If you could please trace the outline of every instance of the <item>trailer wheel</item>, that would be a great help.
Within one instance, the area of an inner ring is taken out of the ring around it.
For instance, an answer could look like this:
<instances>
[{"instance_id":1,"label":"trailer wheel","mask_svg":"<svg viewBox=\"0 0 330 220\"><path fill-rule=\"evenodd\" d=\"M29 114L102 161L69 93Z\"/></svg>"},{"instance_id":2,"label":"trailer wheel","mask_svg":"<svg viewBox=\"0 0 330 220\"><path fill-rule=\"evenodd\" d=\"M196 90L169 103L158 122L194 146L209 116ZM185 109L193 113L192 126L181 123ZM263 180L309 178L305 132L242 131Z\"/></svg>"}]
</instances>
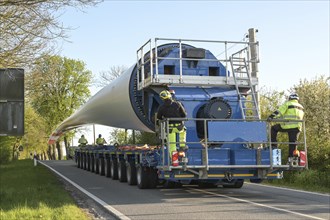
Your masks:
<instances>
[{"instance_id":1,"label":"trailer wheel","mask_svg":"<svg viewBox=\"0 0 330 220\"><path fill-rule=\"evenodd\" d=\"M148 187L148 180L149 182L148 178L148 175L147 168L142 166L142 165L139 164L137 167L137 184L138 188L143 189L149 188Z\"/></svg>"},{"instance_id":2,"label":"trailer wheel","mask_svg":"<svg viewBox=\"0 0 330 220\"><path fill-rule=\"evenodd\" d=\"M83 158L84 158L83 161L83 169L86 170L87 168L87 155L85 152Z\"/></svg>"},{"instance_id":3,"label":"trailer wheel","mask_svg":"<svg viewBox=\"0 0 330 220\"><path fill-rule=\"evenodd\" d=\"M77 158L77 167L80 168L80 157L77 153L76 160Z\"/></svg>"},{"instance_id":4,"label":"trailer wheel","mask_svg":"<svg viewBox=\"0 0 330 220\"><path fill-rule=\"evenodd\" d=\"M262 179L250 179L250 182L253 183L257 183L258 184L262 182L264 180Z\"/></svg>"},{"instance_id":5,"label":"trailer wheel","mask_svg":"<svg viewBox=\"0 0 330 220\"><path fill-rule=\"evenodd\" d=\"M233 188L241 188L242 187L244 183L244 179L240 179L236 181Z\"/></svg>"},{"instance_id":6,"label":"trailer wheel","mask_svg":"<svg viewBox=\"0 0 330 220\"><path fill-rule=\"evenodd\" d=\"M90 167L91 169L90 164L91 160L90 155L91 154L88 154L87 159L87 171L89 171L91 170Z\"/></svg>"},{"instance_id":7,"label":"trailer wheel","mask_svg":"<svg viewBox=\"0 0 330 220\"><path fill-rule=\"evenodd\" d=\"M120 182L127 182L126 166L126 164L124 160L121 160L118 165L118 178Z\"/></svg>"},{"instance_id":8,"label":"trailer wheel","mask_svg":"<svg viewBox=\"0 0 330 220\"><path fill-rule=\"evenodd\" d=\"M109 170L109 177L111 178L112 177L111 168L112 167L111 160L112 159L108 158Z\"/></svg>"},{"instance_id":9,"label":"trailer wheel","mask_svg":"<svg viewBox=\"0 0 330 220\"><path fill-rule=\"evenodd\" d=\"M224 188L241 188L242 187L244 183L244 179L240 179L236 180L232 185L223 185Z\"/></svg>"},{"instance_id":10,"label":"trailer wheel","mask_svg":"<svg viewBox=\"0 0 330 220\"><path fill-rule=\"evenodd\" d=\"M80 157L80 169L83 169L83 154L81 154Z\"/></svg>"},{"instance_id":11,"label":"trailer wheel","mask_svg":"<svg viewBox=\"0 0 330 220\"><path fill-rule=\"evenodd\" d=\"M148 182L149 186L147 187L152 188L156 188L158 183L158 177L157 172L156 170L152 168L148 168L149 180Z\"/></svg>"},{"instance_id":12,"label":"trailer wheel","mask_svg":"<svg viewBox=\"0 0 330 220\"><path fill-rule=\"evenodd\" d=\"M129 185L136 185L137 183L137 174L136 167L134 162L128 162L126 167L127 181Z\"/></svg>"},{"instance_id":13,"label":"trailer wheel","mask_svg":"<svg viewBox=\"0 0 330 220\"><path fill-rule=\"evenodd\" d=\"M80 153L80 169L83 169L83 155L84 154Z\"/></svg>"},{"instance_id":14,"label":"trailer wheel","mask_svg":"<svg viewBox=\"0 0 330 220\"><path fill-rule=\"evenodd\" d=\"M103 158L99 158L99 163L98 161L99 165L99 173L102 177L103 176L105 175L104 168L104 159Z\"/></svg>"},{"instance_id":15,"label":"trailer wheel","mask_svg":"<svg viewBox=\"0 0 330 220\"><path fill-rule=\"evenodd\" d=\"M99 158L95 158L94 156L94 168L95 174L99 174Z\"/></svg>"},{"instance_id":16,"label":"trailer wheel","mask_svg":"<svg viewBox=\"0 0 330 220\"><path fill-rule=\"evenodd\" d=\"M113 160L111 160L111 169L110 167L111 172L111 176L113 180L117 180L118 178L118 166L117 161Z\"/></svg>"},{"instance_id":17,"label":"trailer wheel","mask_svg":"<svg viewBox=\"0 0 330 220\"><path fill-rule=\"evenodd\" d=\"M111 176L110 167L110 159L106 157L104 160L104 172L106 177L110 177Z\"/></svg>"},{"instance_id":18,"label":"trailer wheel","mask_svg":"<svg viewBox=\"0 0 330 220\"><path fill-rule=\"evenodd\" d=\"M95 172L95 164L94 166L95 160L94 155L91 155L91 172Z\"/></svg>"}]
</instances>

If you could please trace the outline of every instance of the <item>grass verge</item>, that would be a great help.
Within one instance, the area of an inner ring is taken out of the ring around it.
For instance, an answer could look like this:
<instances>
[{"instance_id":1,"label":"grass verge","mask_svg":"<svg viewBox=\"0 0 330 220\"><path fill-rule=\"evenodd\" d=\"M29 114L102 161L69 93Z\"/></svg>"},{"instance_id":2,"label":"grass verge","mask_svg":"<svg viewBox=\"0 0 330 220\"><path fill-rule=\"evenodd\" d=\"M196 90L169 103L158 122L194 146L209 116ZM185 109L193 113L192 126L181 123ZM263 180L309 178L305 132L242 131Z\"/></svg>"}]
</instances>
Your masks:
<instances>
[{"instance_id":1,"label":"grass verge","mask_svg":"<svg viewBox=\"0 0 330 220\"><path fill-rule=\"evenodd\" d=\"M330 193L330 187L329 189L330 179L330 173L327 171L321 171L313 170L309 169L311 170L296 171L286 172L284 174L284 178L282 179L276 180L272 180L264 181L263 183L271 185L286 187L294 189L298 189L307 191L323 193Z\"/></svg>"},{"instance_id":2,"label":"grass verge","mask_svg":"<svg viewBox=\"0 0 330 220\"><path fill-rule=\"evenodd\" d=\"M39 165L35 167L33 165L33 160L19 160L4 165L0 165L0 219L52 219L57 220L78 219L84 220L90 219L76 204L74 200L64 188L56 176L51 173L46 167Z\"/></svg>"}]
</instances>

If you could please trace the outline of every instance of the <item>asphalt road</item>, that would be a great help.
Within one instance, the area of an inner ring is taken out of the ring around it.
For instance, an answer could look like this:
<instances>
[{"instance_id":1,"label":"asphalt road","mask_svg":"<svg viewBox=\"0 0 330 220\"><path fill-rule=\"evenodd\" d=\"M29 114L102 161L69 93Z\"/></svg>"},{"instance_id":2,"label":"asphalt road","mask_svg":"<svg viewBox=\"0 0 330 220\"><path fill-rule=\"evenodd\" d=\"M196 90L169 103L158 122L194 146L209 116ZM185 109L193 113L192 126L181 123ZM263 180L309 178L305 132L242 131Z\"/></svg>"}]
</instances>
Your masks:
<instances>
[{"instance_id":1,"label":"asphalt road","mask_svg":"<svg viewBox=\"0 0 330 220\"><path fill-rule=\"evenodd\" d=\"M183 219L231 219L235 220L242 219L278 219L321 219L330 220L330 196L328 195L266 186L255 184L245 183L241 189L222 188L221 186L211 189L201 189L196 186L185 186L175 189L165 189L161 187L154 189L148 189L142 190L130 185L84 170L77 168L73 161L41 161L43 163L67 178L91 196L106 208L122 219Z\"/></svg>"}]
</instances>

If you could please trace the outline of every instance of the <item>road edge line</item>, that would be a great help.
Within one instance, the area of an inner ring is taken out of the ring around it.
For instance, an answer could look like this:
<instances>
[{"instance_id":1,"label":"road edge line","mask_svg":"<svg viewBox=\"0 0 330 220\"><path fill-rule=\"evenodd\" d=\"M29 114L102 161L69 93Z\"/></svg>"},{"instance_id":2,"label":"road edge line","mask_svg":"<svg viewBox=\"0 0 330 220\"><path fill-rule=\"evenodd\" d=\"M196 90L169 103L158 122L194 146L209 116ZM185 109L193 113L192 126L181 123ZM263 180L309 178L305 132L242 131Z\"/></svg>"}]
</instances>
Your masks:
<instances>
[{"instance_id":1,"label":"road edge line","mask_svg":"<svg viewBox=\"0 0 330 220\"><path fill-rule=\"evenodd\" d=\"M112 214L117 218L121 220L131 220L131 219L116 209L99 198L89 192L81 187L77 184L60 173L51 167L44 163L40 161L38 161L38 162L46 167L64 179L79 190L85 194L111 213Z\"/></svg>"},{"instance_id":2,"label":"road edge line","mask_svg":"<svg viewBox=\"0 0 330 220\"><path fill-rule=\"evenodd\" d=\"M281 189L292 191L305 193L308 194L312 194L321 196L325 196L329 197L330 195L330 194L326 193L324 193L312 192L303 190L295 189L284 187L270 185L266 185L257 183L252 183L246 182L245 184L257 185L260 186L272 188Z\"/></svg>"},{"instance_id":3,"label":"road edge line","mask_svg":"<svg viewBox=\"0 0 330 220\"><path fill-rule=\"evenodd\" d=\"M314 216L301 213L298 212L272 206L267 205L260 203L255 202L244 199L242 199L230 196L218 194L213 192L210 192L205 190L190 188L187 189L191 190L196 191L215 196L220 197L222 197L230 199L237 201L246 203L258 206L263 207L270 209L284 212L296 215L313 219L322 220L326 220L326 219Z\"/></svg>"}]
</instances>

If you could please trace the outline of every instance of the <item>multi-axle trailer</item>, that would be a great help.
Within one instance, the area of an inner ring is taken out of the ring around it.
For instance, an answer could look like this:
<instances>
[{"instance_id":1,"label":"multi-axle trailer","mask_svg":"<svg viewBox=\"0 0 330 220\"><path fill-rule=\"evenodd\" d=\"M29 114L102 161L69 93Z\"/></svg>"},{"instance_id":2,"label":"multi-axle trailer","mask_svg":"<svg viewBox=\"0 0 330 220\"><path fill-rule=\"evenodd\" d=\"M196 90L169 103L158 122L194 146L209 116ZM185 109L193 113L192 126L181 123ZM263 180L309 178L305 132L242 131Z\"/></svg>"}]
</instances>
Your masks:
<instances>
[{"instance_id":1,"label":"multi-axle trailer","mask_svg":"<svg viewBox=\"0 0 330 220\"><path fill-rule=\"evenodd\" d=\"M215 187L218 185L222 185L227 188L239 188L243 186L244 180L248 179L254 183L259 183L265 179L279 179L283 177L283 171L302 169L307 168L305 151L300 151L300 156L295 158L292 164L281 165L281 149L273 149L264 146L271 146L267 140L267 122L263 121L225 120L217 120L203 119L204 123L208 125L208 139L200 143L203 147L189 149L184 152L175 152L171 156L168 151L166 127L168 121L162 121L161 126L162 134L164 142L158 146L117 145L113 146L86 146L75 149L75 159L78 167L123 182L128 182L129 185L138 185L140 189L149 188L155 188L158 184L163 184L167 187L172 187L184 184L197 184L202 187ZM224 134L229 133L229 137L225 135L220 140L218 137L219 132ZM236 138L239 133L239 138L232 139L232 134Z\"/></svg>"}]
</instances>

